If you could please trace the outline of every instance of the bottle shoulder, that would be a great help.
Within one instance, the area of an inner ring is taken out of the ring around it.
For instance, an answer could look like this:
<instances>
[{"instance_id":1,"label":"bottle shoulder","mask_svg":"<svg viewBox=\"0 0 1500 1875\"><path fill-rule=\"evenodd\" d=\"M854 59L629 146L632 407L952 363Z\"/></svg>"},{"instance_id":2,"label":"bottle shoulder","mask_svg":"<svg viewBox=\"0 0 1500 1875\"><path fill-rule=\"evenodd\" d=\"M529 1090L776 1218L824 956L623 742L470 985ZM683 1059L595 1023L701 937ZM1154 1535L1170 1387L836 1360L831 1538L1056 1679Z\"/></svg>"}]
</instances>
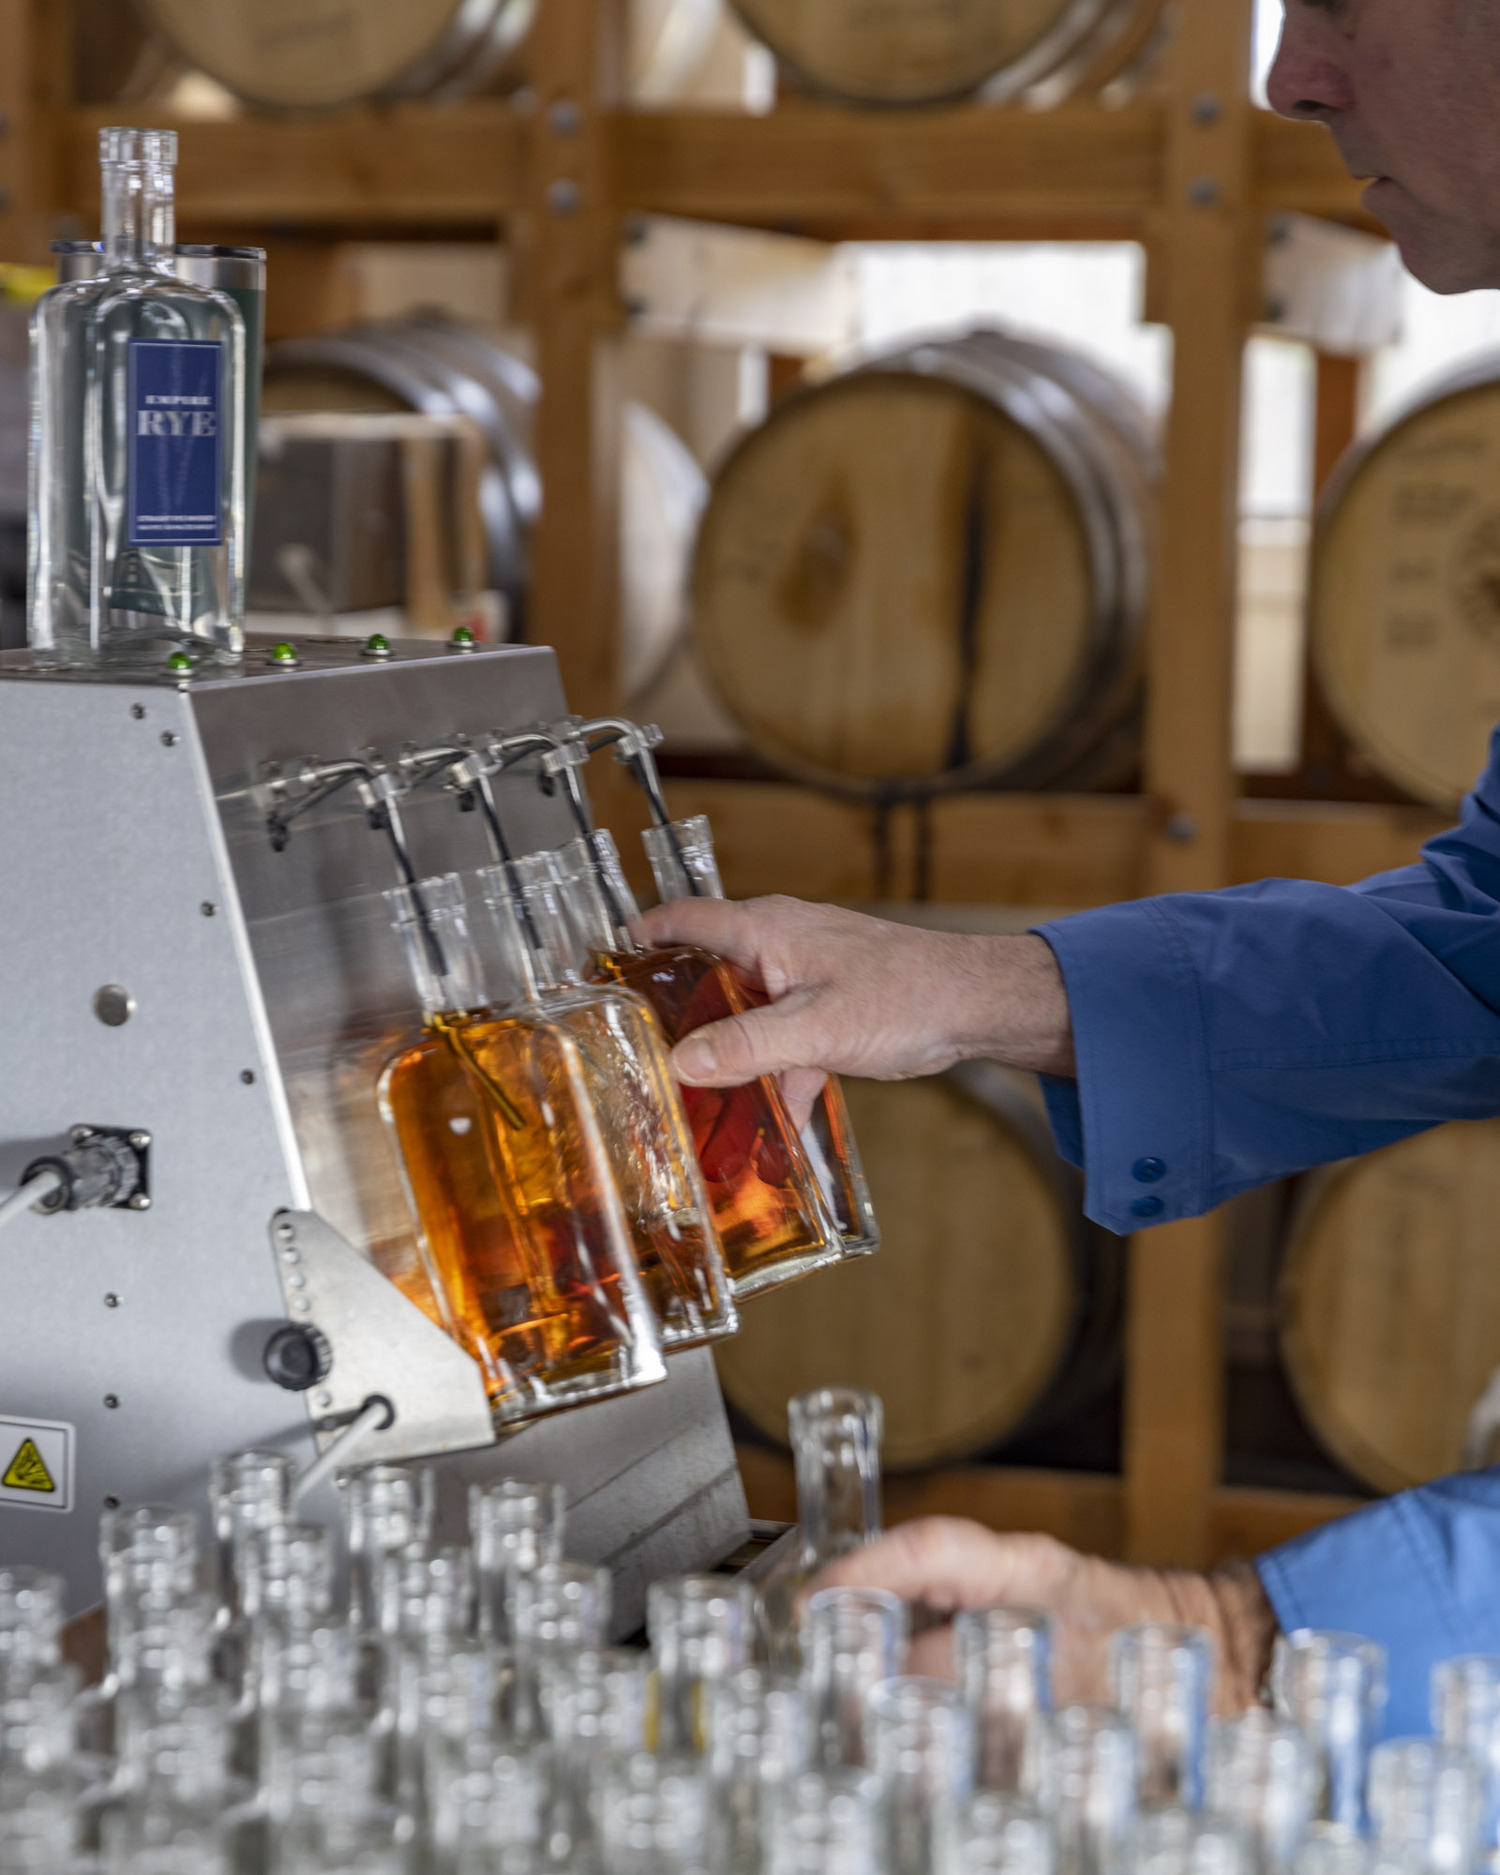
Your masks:
<instances>
[{"instance_id":1,"label":"bottle shoulder","mask_svg":"<svg viewBox=\"0 0 1500 1875\"><path fill-rule=\"evenodd\" d=\"M238 335L243 341L244 321L238 307L227 294L151 270L123 269L87 280L61 284L48 290L38 301L32 317L33 332L84 334L93 331L125 332L125 336L169 340L228 340Z\"/></svg>"}]
</instances>

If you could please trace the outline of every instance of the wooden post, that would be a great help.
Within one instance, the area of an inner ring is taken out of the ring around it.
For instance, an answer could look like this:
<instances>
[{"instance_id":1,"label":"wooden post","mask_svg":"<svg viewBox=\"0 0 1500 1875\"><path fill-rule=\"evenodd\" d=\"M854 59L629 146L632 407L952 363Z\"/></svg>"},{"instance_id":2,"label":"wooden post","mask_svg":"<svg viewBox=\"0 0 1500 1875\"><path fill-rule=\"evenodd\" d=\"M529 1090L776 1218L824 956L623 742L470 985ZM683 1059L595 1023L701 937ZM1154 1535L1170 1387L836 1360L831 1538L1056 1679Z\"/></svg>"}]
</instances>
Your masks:
<instances>
[{"instance_id":1,"label":"wooden post","mask_svg":"<svg viewBox=\"0 0 1500 1875\"><path fill-rule=\"evenodd\" d=\"M48 0L0 0L0 261L47 265L58 196L56 169L56 134L67 93L69 9Z\"/></svg>"},{"instance_id":2,"label":"wooden post","mask_svg":"<svg viewBox=\"0 0 1500 1875\"><path fill-rule=\"evenodd\" d=\"M617 649L619 395L616 369L618 213L614 195L607 106L619 92L624 22L619 0L545 0L531 35L531 71L536 100L527 183L525 301L536 335L542 391L537 424L537 456L543 489L543 516L534 536L530 637L556 649L570 708L587 715L617 706Z\"/></svg>"},{"instance_id":3,"label":"wooden post","mask_svg":"<svg viewBox=\"0 0 1500 1875\"><path fill-rule=\"evenodd\" d=\"M1177 17L1171 81L1166 203L1154 254L1167 273L1155 294L1174 332L1174 386L1167 435L1156 596L1149 641L1145 771L1153 821L1145 868L1149 892L1207 889L1227 882L1233 786L1230 733L1242 360L1259 252L1259 220L1251 205L1248 79L1251 15L1248 0L1190 0ZM1222 1457L1221 1224L1211 1217L1173 1223L1132 1240L1125 1417L1126 1550L1136 1560L1194 1565L1208 1557L1211 1499Z\"/></svg>"}]
</instances>

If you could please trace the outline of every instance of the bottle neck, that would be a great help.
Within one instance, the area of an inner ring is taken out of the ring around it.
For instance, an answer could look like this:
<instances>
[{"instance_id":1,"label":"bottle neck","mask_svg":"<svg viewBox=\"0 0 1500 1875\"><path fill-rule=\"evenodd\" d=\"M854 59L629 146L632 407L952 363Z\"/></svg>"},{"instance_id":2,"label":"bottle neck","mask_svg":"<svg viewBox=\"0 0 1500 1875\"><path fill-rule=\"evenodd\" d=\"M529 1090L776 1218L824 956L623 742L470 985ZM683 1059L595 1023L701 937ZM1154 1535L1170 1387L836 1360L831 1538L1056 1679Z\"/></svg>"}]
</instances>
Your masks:
<instances>
[{"instance_id":1,"label":"bottle neck","mask_svg":"<svg viewBox=\"0 0 1500 1875\"><path fill-rule=\"evenodd\" d=\"M175 221L174 172L170 166L154 163L106 163L101 164L102 232L105 271L149 269L171 273L175 268Z\"/></svg>"},{"instance_id":2,"label":"bottle neck","mask_svg":"<svg viewBox=\"0 0 1500 1875\"><path fill-rule=\"evenodd\" d=\"M823 1563L875 1539L881 1529L879 1409L873 1414L849 1398L837 1396L825 1409L792 1414L792 1440L804 1561Z\"/></svg>"},{"instance_id":3,"label":"bottle neck","mask_svg":"<svg viewBox=\"0 0 1500 1875\"><path fill-rule=\"evenodd\" d=\"M481 1009L486 1002L482 974L470 934L459 880L455 874L392 890L385 895L402 938L414 985L426 1019Z\"/></svg>"},{"instance_id":4,"label":"bottle neck","mask_svg":"<svg viewBox=\"0 0 1500 1875\"><path fill-rule=\"evenodd\" d=\"M639 917L639 909L626 879L611 834L602 830L570 842L557 854L558 870L565 905L584 949L611 954L633 954L638 948L629 931L629 923Z\"/></svg>"},{"instance_id":5,"label":"bottle neck","mask_svg":"<svg viewBox=\"0 0 1500 1875\"><path fill-rule=\"evenodd\" d=\"M724 899L725 895L710 827L706 816L696 816L645 829L642 837L662 902L691 897Z\"/></svg>"}]
</instances>

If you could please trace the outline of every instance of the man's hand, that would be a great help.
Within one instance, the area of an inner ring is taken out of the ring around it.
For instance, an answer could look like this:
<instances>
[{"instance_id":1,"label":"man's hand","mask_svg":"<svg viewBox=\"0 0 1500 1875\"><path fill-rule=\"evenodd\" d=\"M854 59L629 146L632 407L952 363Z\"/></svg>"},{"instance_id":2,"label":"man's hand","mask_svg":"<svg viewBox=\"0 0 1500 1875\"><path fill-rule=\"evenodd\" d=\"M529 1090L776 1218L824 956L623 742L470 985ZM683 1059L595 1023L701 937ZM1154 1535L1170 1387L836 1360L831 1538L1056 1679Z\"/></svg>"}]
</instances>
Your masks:
<instances>
[{"instance_id":1,"label":"man's hand","mask_svg":"<svg viewBox=\"0 0 1500 1875\"><path fill-rule=\"evenodd\" d=\"M1234 1563L1209 1574L1122 1566L1083 1555L1047 1536L996 1533L964 1520L938 1517L908 1522L828 1568L815 1586L879 1587L944 1614L995 1603L1044 1608L1054 1619L1053 1683L1056 1703L1110 1700L1106 1641L1116 1628L1146 1622L1182 1623L1208 1628L1216 1638L1218 1659L1216 1710L1231 1715L1257 1702L1277 1630L1276 1619L1252 1566ZM918 1636L910 1671L953 1677L950 1632L946 1625Z\"/></svg>"},{"instance_id":2,"label":"man's hand","mask_svg":"<svg viewBox=\"0 0 1500 1875\"><path fill-rule=\"evenodd\" d=\"M714 950L763 983L771 1005L698 1029L675 1049L672 1063L682 1081L691 1085L735 1085L763 1073L781 1073L791 1098L811 1098L826 1070L886 1080L931 1075L964 1058L989 1057L1015 1067L1068 1076L1074 1068L1066 992L1051 948L1036 936L990 937L937 932L887 922L838 908L774 896L741 902L683 898L645 913L639 928L649 944L693 943Z\"/></svg>"}]
</instances>

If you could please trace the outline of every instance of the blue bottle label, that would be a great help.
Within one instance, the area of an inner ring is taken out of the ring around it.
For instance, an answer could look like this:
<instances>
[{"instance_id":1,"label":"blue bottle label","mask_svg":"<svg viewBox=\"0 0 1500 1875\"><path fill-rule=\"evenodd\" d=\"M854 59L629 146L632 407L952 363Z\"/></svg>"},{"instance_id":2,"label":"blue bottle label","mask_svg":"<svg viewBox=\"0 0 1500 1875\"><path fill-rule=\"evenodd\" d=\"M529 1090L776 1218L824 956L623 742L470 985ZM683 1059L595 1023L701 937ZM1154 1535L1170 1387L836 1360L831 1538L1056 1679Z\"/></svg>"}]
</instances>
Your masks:
<instances>
[{"instance_id":1,"label":"blue bottle label","mask_svg":"<svg viewBox=\"0 0 1500 1875\"><path fill-rule=\"evenodd\" d=\"M221 544L223 344L219 341L163 341L134 339L129 342L129 420L128 541L131 546L203 546Z\"/></svg>"}]
</instances>

